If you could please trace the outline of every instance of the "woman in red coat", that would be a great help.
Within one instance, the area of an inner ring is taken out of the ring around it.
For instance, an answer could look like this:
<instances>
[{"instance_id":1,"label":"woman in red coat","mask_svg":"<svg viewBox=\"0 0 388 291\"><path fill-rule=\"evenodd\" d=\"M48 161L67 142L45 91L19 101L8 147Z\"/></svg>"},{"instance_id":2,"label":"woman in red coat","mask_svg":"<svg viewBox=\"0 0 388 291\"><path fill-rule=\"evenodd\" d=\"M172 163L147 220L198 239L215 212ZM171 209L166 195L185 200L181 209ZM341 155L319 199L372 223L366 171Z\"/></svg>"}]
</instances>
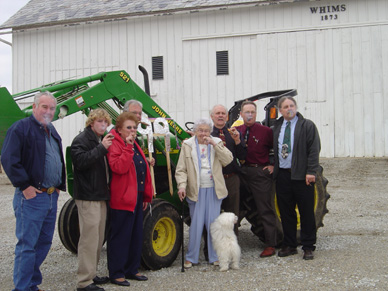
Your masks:
<instances>
[{"instance_id":1,"label":"woman in red coat","mask_svg":"<svg viewBox=\"0 0 388 291\"><path fill-rule=\"evenodd\" d=\"M113 142L109 149L108 158L109 164L112 171L110 209L110 229L108 237L108 266L110 279L112 283L122 286L129 286L130 284L126 279L132 279L145 282L148 278L138 273L141 257L143 238L143 211L152 199L154 191L152 185L149 167L143 152L135 140L136 136L138 120L134 114L128 112L124 112L117 117L116 126L111 132L114 136Z\"/></svg>"}]
</instances>

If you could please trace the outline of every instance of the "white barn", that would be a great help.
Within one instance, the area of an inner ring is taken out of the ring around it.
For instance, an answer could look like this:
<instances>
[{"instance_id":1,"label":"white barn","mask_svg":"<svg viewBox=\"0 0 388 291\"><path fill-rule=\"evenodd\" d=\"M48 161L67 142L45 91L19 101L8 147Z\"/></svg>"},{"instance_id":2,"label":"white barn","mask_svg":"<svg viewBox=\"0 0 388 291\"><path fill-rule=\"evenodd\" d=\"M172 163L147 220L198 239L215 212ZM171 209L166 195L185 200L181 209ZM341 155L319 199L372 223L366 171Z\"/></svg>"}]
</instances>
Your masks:
<instances>
[{"instance_id":1,"label":"white barn","mask_svg":"<svg viewBox=\"0 0 388 291\"><path fill-rule=\"evenodd\" d=\"M268 91L297 88L299 111L317 124L321 137L323 157L337 157L388 156L388 115L383 113L388 112L388 0L329 0L325 1L291 0L276 1L254 0L136 0L93 0L32 0L0 27L1 31L9 31L13 37L13 92L20 92L58 80L84 77L98 72L125 69L141 87L144 79L136 67L142 64L153 76L150 84L152 98L181 124L207 115L214 104L221 103L229 107L237 100ZM64 139L64 144L69 145L72 139L84 126L83 117L78 115L56 123ZM162 70L152 70L152 60L161 66ZM264 116L259 108L258 120Z\"/></svg>"}]
</instances>

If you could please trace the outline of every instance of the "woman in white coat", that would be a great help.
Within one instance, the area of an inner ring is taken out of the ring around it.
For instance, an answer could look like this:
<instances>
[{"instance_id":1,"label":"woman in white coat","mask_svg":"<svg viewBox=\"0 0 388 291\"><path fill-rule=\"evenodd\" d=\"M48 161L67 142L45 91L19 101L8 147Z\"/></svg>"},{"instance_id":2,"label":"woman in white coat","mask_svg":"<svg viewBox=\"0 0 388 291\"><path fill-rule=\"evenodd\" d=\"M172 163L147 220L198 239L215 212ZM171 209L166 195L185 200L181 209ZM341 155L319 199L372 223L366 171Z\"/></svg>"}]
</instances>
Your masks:
<instances>
[{"instance_id":1,"label":"woman in white coat","mask_svg":"<svg viewBox=\"0 0 388 291\"><path fill-rule=\"evenodd\" d=\"M188 250L186 254L185 268L189 268L198 263L201 239L204 226L206 227L207 233L208 252L209 262L214 263L219 261L212 245L212 241L210 235L210 224L220 215L221 201L228 195L222 171L222 168L229 164L233 159L233 155L223 144L222 140L218 138L210 136L212 125L210 119L199 119L194 124L194 136L189 139L184 141L177 166L175 176L178 188L178 194L182 202L185 197L190 209L191 224L189 232L189 243Z\"/></svg>"}]
</instances>

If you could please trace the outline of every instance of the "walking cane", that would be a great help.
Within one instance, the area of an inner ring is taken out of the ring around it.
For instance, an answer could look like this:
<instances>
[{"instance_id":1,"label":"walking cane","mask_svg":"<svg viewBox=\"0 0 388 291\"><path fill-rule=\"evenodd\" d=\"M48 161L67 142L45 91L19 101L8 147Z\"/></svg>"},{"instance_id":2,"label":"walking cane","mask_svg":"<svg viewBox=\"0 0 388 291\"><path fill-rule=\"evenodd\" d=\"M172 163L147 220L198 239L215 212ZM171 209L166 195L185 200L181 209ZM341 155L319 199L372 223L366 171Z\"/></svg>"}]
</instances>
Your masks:
<instances>
[{"instance_id":1,"label":"walking cane","mask_svg":"<svg viewBox=\"0 0 388 291\"><path fill-rule=\"evenodd\" d=\"M181 264L182 262L181 271L181 272L185 272L184 265L184 203L182 200L182 215L181 219L182 229L182 236L181 243L182 255L182 259Z\"/></svg>"}]
</instances>

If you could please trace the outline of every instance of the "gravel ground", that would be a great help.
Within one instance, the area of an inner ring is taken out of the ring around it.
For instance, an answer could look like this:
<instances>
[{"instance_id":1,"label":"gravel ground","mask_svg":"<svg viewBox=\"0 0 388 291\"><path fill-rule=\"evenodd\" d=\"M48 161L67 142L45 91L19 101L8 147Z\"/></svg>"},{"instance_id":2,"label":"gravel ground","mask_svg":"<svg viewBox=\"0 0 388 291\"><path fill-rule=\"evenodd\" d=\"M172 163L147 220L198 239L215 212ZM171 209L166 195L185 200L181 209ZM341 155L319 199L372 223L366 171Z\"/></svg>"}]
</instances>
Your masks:
<instances>
[{"instance_id":1,"label":"gravel ground","mask_svg":"<svg viewBox=\"0 0 388 291\"><path fill-rule=\"evenodd\" d=\"M387 290L388 276L388 252L384 252L388 242L388 233L386 229L388 222L388 199L385 194L388 174L388 158L338 158L320 160L324 170L324 174L329 180L328 191L331 197L328 203L329 212L324 219L325 226L319 229L317 247L314 261L303 261L300 248L298 255L282 258L275 256L263 259L259 255L264 246L251 232L249 223L243 220L240 229L239 241L242 251L241 266L240 270L230 270L226 272L219 272L217 268L204 262L203 255L201 264L181 273L181 259L180 255L171 267L157 271L141 271L150 278L145 282L131 281L131 287L121 287L110 284L104 286L105 290L205 290L357 290ZM9 290L13 288L12 277L14 245L16 241L14 233L15 223L12 208L13 188L4 174L0 174L0 217L1 221L0 278L0 290ZM41 268L44 277L41 287L46 290L75 290L75 279L77 265L76 256L67 251L62 245L56 231L51 251ZM105 246L99 268L99 275L107 275ZM59 210L70 196L66 194L61 194ZM186 226L186 244L188 235Z\"/></svg>"}]
</instances>

